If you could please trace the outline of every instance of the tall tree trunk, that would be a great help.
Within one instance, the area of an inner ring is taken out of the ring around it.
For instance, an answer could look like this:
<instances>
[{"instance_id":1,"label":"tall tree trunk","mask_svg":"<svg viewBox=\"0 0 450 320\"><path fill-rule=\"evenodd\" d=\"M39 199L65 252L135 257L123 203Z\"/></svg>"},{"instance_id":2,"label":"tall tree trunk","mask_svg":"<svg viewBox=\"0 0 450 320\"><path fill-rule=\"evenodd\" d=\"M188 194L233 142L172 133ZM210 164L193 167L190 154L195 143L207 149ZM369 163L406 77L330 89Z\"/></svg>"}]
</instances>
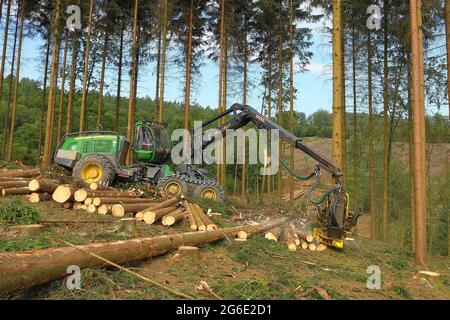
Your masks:
<instances>
[{"instance_id":1,"label":"tall tree trunk","mask_svg":"<svg viewBox=\"0 0 450 320\"><path fill-rule=\"evenodd\" d=\"M194 0L190 0L189 17L188 42L187 46L186 67L186 72L185 95L184 121L185 136L184 137L184 149L187 153L189 146L189 139L188 135L189 123L190 98L191 82L191 75L192 53L192 44L193 22Z\"/></svg>"},{"instance_id":2,"label":"tall tree trunk","mask_svg":"<svg viewBox=\"0 0 450 320\"><path fill-rule=\"evenodd\" d=\"M224 67L223 74L223 92L222 111L225 111L227 108L228 86L228 31L225 25L224 36L224 58L223 69ZM226 145L223 138L222 141L222 153L221 176L221 182L220 184L225 191L226 185L226 167L225 163L226 157Z\"/></svg>"},{"instance_id":3,"label":"tall tree trunk","mask_svg":"<svg viewBox=\"0 0 450 320\"><path fill-rule=\"evenodd\" d=\"M419 22L419 16L421 16L421 7L418 0L410 0L410 7L411 31L412 55L412 76L413 106L414 160L414 177L415 181L414 185L415 193L414 197L415 201L416 241L416 263L420 265L425 265L426 253L426 201L426 192L425 143L425 120L424 107L420 98L421 94L421 87L424 83L421 83L421 68L423 64L423 51L421 54L420 34L422 31Z\"/></svg>"},{"instance_id":4,"label":"tall tree trunk","mask_svg":"<svg viewBox=\"0 0 450 320\"><path fill-rule=\"evenodd\" d=\"M384 43L383 82L383 103L384 107L383 118L384 121L383 126L383 174L383 201L382 224L382 240L386 241L388 237L388 221L389 199L389 158L388 135L388 131L389 123L388 119L389 107L389 80L388 51L389 47L388 40L388 5L386 1L384 5Z\"/></svg>"},{"instance_id":5,"label":"tall tree trunk","mask_svg":"<svg viewBox=\"0 0 450 320\"><path fill-rule=\"evenodd\" d=\"M94 6L94 0L90 0L89 18L88 27L88 31L87 35L85 51L84 66L84 73L83 82L82 97L80 113L80 123L79 127L81 132L85 131L85 116L86 112L87 94L87 88L89 68L89 56L90 46L92 27L93 16Z\"/></svg>"},{"instance_id":6,"label":"tall tree trunk","mask_svg":"<svg viewBox=\"0 0 450 320\"><path fill-rule=\"evenodd\" d=\"M245 19L245 24L244 47L244 54L243 61L244 59L243 80L243 105L247 105L247 85L248 79L247 81L248 65L248 46L246 16ZM244 135L243 144L243 160L241 174L242 178L241 191L241 198L246 200L245 194L246 190L246 186L244 182L246 181L246 145L246 139ZM237 169L237 163L236 166ZM236 181L236 176L235 179Z\"/></svg>"},{"instance_id":7,"label":"tall tree trunk","mask_svg":"<svg viewBox=\"0 0 450 320\"><path fill-rule=\"evenodd\" d=\"M164 100L165 80L166 58L167 41L168 15L168 0L164 0L163 26L162 43L161 69L160 91L159 112L159 122L164 122Z\"/></svg>"},{"instance_id":8,"label":"tall tree trunk","mask_svg":"<svg viewBox=\"0 0 450 320\"><path fill-rule=\"evenodd\" d=\"M160 81L161 60L162 33L161 30L161 24L159 24L158 37L158 44L157 55L156 60L157 58L156 75L156 88L155 92L154 111L154 120L157 121L159 120L159 101Z\"/></svg>"},{"instance_id":9,"label":"tall tree trunk","mask_svg":"<svg viewBox=\"0 0 450 320\"><path fill-rule=\"evenodd\" d=\"M282 17L280 14L279 21L280 25L279 28L279 36L278 69L278 112L278 124L281 128L283 125L283 33L282 35L283 30L282 25ZM277 193L278 197L278 201L281 202L283 189L282 182L282 167L280 166L278 171L277 178L277 182L278 188ZM279 149L279 157L284 157L283 150L283 144L280 140Z\"/></svg>"},{"instance_id":10,"label":"tall tree trunk","mask_svg":"<svg viewBox=\"0 0 450 320\"><path fill-rule=\"evenodd\" d=\"M353 186L354 192L354 207L353 207L356 212L359 208L359 186L358 182L359 178L359 145L357 133L357 120L358 116L357 111L357 99L356 66L357 61L356 48L356 29L357 28L353 27L352 38L352 58L353 96L353 159L353 164L354 182Z\"/></svg>"},{"instance_id":11,"label":"tall tree trunk","mask_svg":"<svg viewBox=\"0 0 450 320\"><path fill-rule=\"evenodd\" d=\"M223 80L224 58L224 43L225 21L225 0L221 0L221 7L220 30L220 43L219 66L219 82L218 105L218 113L222 113L222 107L223 85ZM216 168L217 181L220 185L222 180L221 175L222 171L221 170L221 165L217 163ZM219 126L223 124L223 119L219 119ZM223 144L223 141L219 142Z\"/></svg>"},{"instance_id":12,"label":"tall tree trunk","mask_svg":"<svg viewBox=\"0 0 450 320\"><path fill-rule=\"evenodd\" d=\"M53 118L55 106L55 102L53 98L56 91L56 82L58 70L59 44L60 25L61 7L61 1L57 0L55 6L55 16L53 24L53 43L52 60L50 78L50 84L48 98L47 117L45 134L45 138L43 160L43 166L48 167L51 162L51 156L53 129Z\"/></svg>"},{"instance_id":13,"label":"tall tree trunk","mask_svg":"<svg viewBox=\"0 0 450 320\"><path fill-rule=\"evenodd\" d=\"M9 79L9 89L6 108L4 118L3 134L1 158L5 160L7 145L8 138L9 120L9 115L11 104L11 100L13 92L13 82L15 62L16 52L17 39L19 24L19 12L20 8L18 8L17 11L15 27L12 55L11 67Z\"/></svg>"},{"instance_id":14,"label":"tall tree trunk","mask_svg":"<svg viewBox=\"0 0 450 320\"><path fill-rule=\"evenodd\" d=\"M449 119L450 117L450 0L445 0L445 23L446 41L447 61L447 93L449 104Z\"/></svg>"},{"instance_id":15,"label":"tall tree trunk","mask_svg":"<svg viewBox=\"0 0 450 320\"><path fill-rule=\"evenodd\" d=\"M368 34L368 39L367 43L368 53L368 97L369 129L368 135L369 153L368 155L369 159L369 174L370 186L369 199L371 219L371 239L374 240L377 238L377 219L375 199L375 177L374 142L374 134L373 111L373 104L372 81L372 39L371 32L369 29Z\"/></svg>"},{"instance_id":16,"label":"tall tree trunk","mask_svg":"<svg viewBox=\"0 0 450 320\"><path fill-rule=\"evenodd\" d=\"M102 116L103 98L104 86L105 78L105 72L107 53L109 37L109 30L106 30L104 36L104 42L102 54L101 78L100 81L99 99L98 103L97 122L97 130L101 130L101 120Z\"/></svg>"},{"instance_id":17,"label":"tall tree trunk","mask_svg":"<svg viewBox=\"0 0 450 320\"><path fill-rule=\"evenodd\" d=\"M5 65L6 54L7 48L8 38L9 26L10 14L11 4L11 0L7 0L7 10L5 26L4 32L3 43L2 57L1 61L0 74L0 109L1 111L1 107L3 88L4 73Z\"/></svg>"},{"instance_id":18,"label":"tall tree trunk","mask_svg":"<svg viewBox=\"0 0 450 320\"><path fill-rule=\"evenodd\" d=\"M345 170L345 88L343 54L343 33L342 0L333 0L333 159L337 166Z\"/></svg>"},{"instance_id":19,"label":"tall tree trunk","mask_svg":"<svg viewBox=\"0 0 450 320\"><path fill-rule=\"evenodd\" d=\"M137 65L136 56L137 46L138 20L138 16L139 0L135 0L134 5L133 31L132 40L132 63L131 68L130 87L128 111L128 118L127 135L128 141L132 141L133 137L134 125L134 118L135 112L134 110L135 106L134 102L135 94L135 84ZM127 164L129 165L133 162L132 155L132 151L130 147L129 149L127 160Z\"/></svg>"},{"instance_id":20,"label":"tall tree trunk","mask_svg":"<svg viewBox=\"0 0 450 320\"><path fill-rule=\"evenodd\" d=\"M290 19L289 23L290 45L290 131L294 134L294 61L293 63L294 57L294 51L293 39L294 35L293 16L293 0L289 0ZM289 175L289 198L290 206L293 207L294 205L294 179L293 175ZM290 166L293 170L295 165L294 160L294 149L291 145L289 146L290 156L289 154L290 160Z\"/></svg>"},{"instance_id":21,"label":"tall tree trunk","mask_svg":"<svg viewBox=\"0 0 450 320\"><path fill-rule=\"evenodd\" d=\"M58 124L57 129L57 142L58 144L61 140L62 136L63 116L63 107L65 92L66 73L67 61L67 55L68 47L69 43L68 40L69 36L66 32L65 39L65 44L63 58L63 62L61 80L61 86L59 100Z\"/></svg>"},{"instance_id":22,"label":"tall tree trunk","mask_svg":"<svg viewBox=\"0 0 450 320\"><path fill-rule=\"evenodd\" d=\"M48 37L46 53L46 57L44 75L43 90L41 99L40 118L39 126L38 143L38 153L40 157L42 149L43 141L44 120L46 96L47 91L48 73L48 69L50 54L51 38L50 33L50 29L48 32Z\"/></svg>"},{"instance_id":23,"label":"tall tree trunk","mask_svg":"<svg viewBox=\"0 0 450 320\"><path fill-rule=\"evenodd\" d=\"M115 115L115 128L116 132L119 132L119 122L120 114L121 92L122 75L123 59L123 53L124 35L124 31L122 28L121 33L120 39L119 60L118 71L117 92L116 96Z\"/></svg>"},{"instance_id":24,"label":"tall tree trunk","mask_svg":"<svg viewBox=\"0 0 450 320\"><path fill-rule=\"evenodd\" d=\"M415 215L414 184L414 156L413 145L414 141L413 132L413 112L414 98L412 94L411 56L408 55L407 67L408 71L408 102L409 108L408 113L409 133L409 164L410 186L410 202L411 214L410 212L411 220L411 251L414 252L415 250Z\"/></svg>"},{"instance_id":25,"label":"tall tree trunk","mask_svg":"<svg viewBox=\"0 0 450 320\"><path fill-rule=\"evenodd\" d=\"M272 115L272 84L273 86L272 79L272 71L273 73L272 66L272 51L271 53L269 49L269 73L268 94L268 118L271 119ZM272 184L271 180L272 180L270 175L267 175L267 196L268 204L270 204L272 200ZM268 139L270 139L270 132L268 132ZM268 149L268 153L269 155L269 151Z\"/></svg>"},{"instance_id":26,"label":"tall tree trunk","mask_svg":"<svg viewBox=\"0 0 450 320\"><path fill-rule=\"evenodd\" d=\"M21 8L20 19L21 20L20 24L19 45L18 44L17 62L15 80L14 93L12 115L11 117L10 132L8 150L7 156L7 160L9 163L12 159L12 154L14 139L15 121L16 117L17 103L19 85L20 75L20 69L22 48L25 13L25 8L26 2L22 1L18 4Z\"/></svg>"},{"instance_id":27,"label":"tall tree trunk","mask_svg":"<svg viewBox=\"0 0 450 320\"><path fill-rule=\"evenodd\" d=\"M71 55L71 67L70 84L68 102L67 108L66 125L66 134L72 133L73 123L73 110L75 95L76 70L76 66L78 45L77 46L78 41L76 32L73 32L72 40Z\"/></svg>"}]
</instances>

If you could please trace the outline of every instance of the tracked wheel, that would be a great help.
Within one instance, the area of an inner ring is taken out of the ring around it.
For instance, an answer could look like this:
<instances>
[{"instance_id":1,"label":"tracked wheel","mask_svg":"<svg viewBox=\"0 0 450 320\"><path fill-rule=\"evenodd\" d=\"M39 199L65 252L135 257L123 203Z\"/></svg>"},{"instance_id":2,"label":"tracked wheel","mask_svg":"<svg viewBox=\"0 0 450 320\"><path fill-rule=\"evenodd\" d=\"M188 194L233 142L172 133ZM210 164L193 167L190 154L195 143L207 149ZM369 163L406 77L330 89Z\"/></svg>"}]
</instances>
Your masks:
<instances>
[{"instance_id":1,"label":"tracked wheel","mask_svg":"<svg viewBox=\"0 0 450 320\"><path fill-rule=\"evenodd\" d=\"M101 155L96 154L92 154L84 157L77 162L73 170L72 175L75 181L82 182L87 185L95 183L107 186L113 184L115 177L115 169L113 165L110 160L106 157Z\"/></svg>"},{"instance_id":2,"label":"tracked wheel","mask_svg":"<svg viewBox=\"0 0 450 320\"><path fill-rule=\"evenodd\" d=\"M187 182L182 179L178 176L176 175L172 175L174 176L167 177L162 181L159 183L158 188L160 191L163 197L167 198L171 197L176 196L186 195L188 192L188 186Z\"/></svg>"},{"instance_id":3,"label":"tracked wheel","mask_svg":"<svg viewBox=\"0 0 450 320\"><path fill-rule=\"evenodd\" d=\"M222 190L219 186L214 183L205 183L205 184L197 186L194 190L193 192L193 196L203 199L208 200L220 202L222 202L224 197L224 194Z\"/></svg>"}]
</instances>

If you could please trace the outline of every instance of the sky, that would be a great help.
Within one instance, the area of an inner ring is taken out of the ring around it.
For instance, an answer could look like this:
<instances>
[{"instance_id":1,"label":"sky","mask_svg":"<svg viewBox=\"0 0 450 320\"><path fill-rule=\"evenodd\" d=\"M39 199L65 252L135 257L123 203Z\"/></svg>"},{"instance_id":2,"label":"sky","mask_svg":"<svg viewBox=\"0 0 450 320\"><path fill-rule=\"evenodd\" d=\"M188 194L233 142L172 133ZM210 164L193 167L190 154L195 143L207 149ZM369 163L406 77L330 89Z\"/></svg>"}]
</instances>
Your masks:
<instances>
[{"instance_id":1,"label":"sky","mask_svg":"<svg viewBox=\"0 0 450 320\"><path fill-rule=\"evenodd\" d=\"M331 47L328 43L329 37L320 33L323 22L310 26L313 30L313 45L311 49L313 56L307 72L295 71L294 85L298 92L294 107L296 111L303 112L310 114L320 109L325 109L331 111L332 93L331 76L325 72L331 63ZM218 64L205 59L204 64L200 71L201 75L192 93L192 103L197 103L202 106L216 108L218 99ZM42 81L44 67L40 57L42 48L45 44L43 40L38 38L33 39L25 38L23 46L21 74L21 78L25 77ZM184 102L184 84L179 78L180 72L168 63L166 70L166 78L165 101L171 101ZM155 63L149 63L140 70L138 89L138 97L148 96L155 98L156 68ZM260 77L260 67L251 64L249 72L249 76L255 86L248 91L248 104L260 109L262 96L264 88L258 86ZM115 68L106 72L108 86L106 92L115 94L116 88L116 73ZM126 68L123 75L122 96L128 96L129 81ZM242 102L241 92L229 97L229 103ZM11 21L11 31L15 22ZM95 67L100 69L100 64ZM70 56L68 59L70 64Z\"/></svg>"}]
</instances>

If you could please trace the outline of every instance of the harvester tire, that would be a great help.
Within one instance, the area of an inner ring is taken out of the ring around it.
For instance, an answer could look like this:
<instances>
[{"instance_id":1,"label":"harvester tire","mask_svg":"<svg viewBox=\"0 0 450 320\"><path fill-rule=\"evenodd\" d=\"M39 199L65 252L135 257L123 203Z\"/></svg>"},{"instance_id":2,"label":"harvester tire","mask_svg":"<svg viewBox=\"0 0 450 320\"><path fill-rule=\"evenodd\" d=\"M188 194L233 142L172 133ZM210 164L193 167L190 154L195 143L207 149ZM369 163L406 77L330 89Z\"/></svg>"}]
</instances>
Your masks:
<instances>
[{"instance_id":1,"label":"harvester tire","mask_svg":"<svg viewBox=\"0 0 450 320\"><path fill-rule=\"evenodd\" d=\"M98 154L91 154L84 157L77 162L73 170L72 175L76 182L81 182L89 186L92 183L96 183L100 185L107 186L112 185L115 179L115 169L113 165L110 160L106 157Z\"/></svg>"},{"instance_id":2,"label":"harvester tire","mask_svg":"<svg viewBox=\"0 0 450 320\"><path fill-rule=\"evenodd\" d=\"M164 198L167 198L175 196L187 195L188 193L188 186L187 182L182 179L178 175L174 175L169 177L163 178L161 182L159 183L158 188L161 194Z\"/></svg>"},{"instance_id":3,"label":"harvester tire","mask_svg":"<svg viewBox=\"0 0 450 320\"><path fill-rule=\"evenodd\" d=\"M197 186L194 190L193 192L193 196L198 198L220 202L222 202L224 197L224 194L221 188L214 183L208 183L206 184Z\"/></svg>"}]
</instances>

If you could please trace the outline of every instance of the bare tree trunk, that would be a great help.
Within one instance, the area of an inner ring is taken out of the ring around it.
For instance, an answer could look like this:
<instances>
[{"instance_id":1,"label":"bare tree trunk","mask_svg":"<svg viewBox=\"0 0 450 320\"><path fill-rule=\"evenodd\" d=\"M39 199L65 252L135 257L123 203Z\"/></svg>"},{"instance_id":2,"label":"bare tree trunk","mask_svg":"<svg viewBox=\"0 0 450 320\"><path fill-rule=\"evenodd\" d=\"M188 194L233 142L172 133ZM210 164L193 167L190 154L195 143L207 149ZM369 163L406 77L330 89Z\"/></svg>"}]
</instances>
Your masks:
<instances>
[{"instance_id":1,"label":"bare tree trunk","mask_svg":"<svg viewBox=\"0 0 450 320\"><path fill-rule=\"evenodd\" d=\"M124 35L124 31L123 29L121 30L120 43L119 60L118 73L117 92L116 96L115 117L115 128L116 132L119 132L119 121L120 113L121 91L122 74L123 60L123 51Z\"/></svg>"},{"instance_id":2,"label":"bare tree trunk","mask_svg":"<svg viewBox=\"0 0 450 320\"><path fill-rule=\"evenodd\" d=\"M164 101L165 79L166 57L167 42L168 14L168 0L164 0L164 11L163 24L162 45L161 68L161 72L160 89L159 114L159 122L164 122Z\"/></svg>"},{"instance_id":3,"label":"bare tree trunk","mask_svg":"<svg viewBox=\"0 0 450 320\"><path fill-rule=\"evenodd\" d=\"M78 48L77 43L78 41L76 32L74 32L72 37L71 58L71 67L70 84L68 101L66 121L66 134L72 133L73 123L73 108L75 96L75 92L76 70L77 52Z\"/></svg>"},{"instance_id":4,"label":"bare tree trunk","mask_svg":"<svg viewBox=\"0 0 450 320\"><path fill-rule=\"evenodd\" d=\"M50 84L48 98L47 117L45 134L45 138L43 160L43 166L48 167L51 162L51 156L53 129L53 118L55 106L54 96L56 92L56 82L58 70L59 48L60 43L59 39L60 29L60 16L61 4L60 0L57 0L55 6L55 12L53 36L53 45L52 60L50 78Z\"/></svg>"},{"instance_id":5,"label":"bare tree trunk","mask_svg":"<svg viewBox=\"0 0 450 320\"><path fill-rule=\"evenodd\" d=\"M25 13L25 1L21 1L19 5L21 7L20 20L21 20L20 25L19 43L18 47L18 51L17 56L18 54L17 62L15 80L14 92L13 105L10 128L10 133L8 149L7 160L9 163L12 159L12 153L14 140L15 120L16 118L17 102L19 85L20 73L21 56L22 50L23 36Z\"/></svg>"},{"instance_id":6,"label":"bare tree trunk","mask_svg":"<svg viewBox=\"0 0 450 320\"><path fill-rule=\"evenodd\" d=\"M128 113L128 118L127 135L128 141L132 141L134 128L134 118L135 112L134 110L135 106L134 102L135 92L135 84L137 65L136 56L137 44L138 22L138 16L139 0L135 0L134 5L133 33L132 38L132 63L131 67L130 88L129 98ZM129 148L127 160L127 164L130 165L133 161L131 148Z\"/></svg>"},{"instance_id":7,"label":"bare tree trunk","mask_svg":"<svg viewBox=\"0 0 450 320\"><path fill-rule=\"evenodd\" d=\"M247 85L248 79L247 81L248 65L248 53L247 26L246 24L245 27L244 46L244 55L243 60L244 58L243 81L243 105L247 105ZM244 182L246 181L246 151L247 147L246 140L244 136L243 145L243 160L241 174L242 183L241 186L241 198L246 200L245 194L246 190L246 186ZM244 18L246 21L246 17ZM237 163L236 168L237 170ZM236 176L235 181L236 183Z\"/></svg>"},{"instance_id":8,"label":"bare tree trunk","mask_svg":"<svg viewBox=\"0 0 450 320\"><path fill-rule=\"evenodd\" d=\"M411 59L409 54L407 64L408 68L408 102L409 108L408 112L409 132L409 163L410 185L410 196L411 218L411 251L414 252L415 250L415 203L414 196L415 198L414 189L414 160L414 156L413 145L414 141L413 132L413 111L412 107L414 104L414 98L412 95L412 90Z\"/></svg>"},{"instance_id":9,"label":"bare tree trunk","mask_svg":"<svg viewBox=\"0 0 450 320\"><path fill-rule=\"evenodd\" d=\"M359 146L357 132L357 120L358 116L357 111L357 95L356 72L356 62L357 57L356 52L356 29L357 28L353 27L352 38L352 61L353 83L353 147L354 181L353 187L354 191L354 209L356 212L359 208L359 186L358 182L359 176Z\"/></svg>"},{"instance_id":10,"label":"bare tree trunk","mask_svg":"<svg viewBox=\"0 0 450 320\"><path fill-rule=\"evenodd\" d=\"M156 80L156 89L154 105L154 117L155 121L159 121L159 101L160 81L161 60L161 53L162 39L161 28L161 24L159 24L158 37L157 61Z\"/></svg>"},{"instance_id":11,"label":"bare tree trunk","mask_svg":"<svg viewBox=\"0 0 450 320\"><path fill-rule=\"evenodd\" d=\"M289 24L290 34L290 130L293 134L295 128L294 127L294 61L293 63L294 58L294 54L293 49L294 51L293 40L294 33L293 18L293 0L289 1L290 16L290 20ZM294 205L294 179L293 175L289 175L289 198L290 206L293 207ZM293 169L295 165L294 160L294 150L293 146L289 146L290 154L290 167Z\"/></svg>"},{"instance_id":12,"label":"bare tree trunk","mask_svg":"<svg viewBox=\"0 0 450 320\"><path fill-rule=\"evenodd\" d=\"M109 34L109 30L106 30L104 36L104 42L102 54L102 58L101 77L100 81L99 100L98 104L97 121L97 130L101 130L101 121L102 116L103 98L104 86L105 78L105 72L107 53L108 45L109 37L108 39Z\"/></svg>"},{"instance_id":13,"label":"bare tree trunk","mask_svg":"<svg viewBox=\"0 0 450 320\"><path fill-rule=\"evenodd\" d=\"M0 109L1 111L1 107L3 88L3 83L5 64L6 55L8 39L9 26L10 14L11 4L11 0L7 0L7 10L5 26L4 32L3 43L2 57L1 61L0 74Z\"/></svg>"},{"instance_id":14,"label":"bare tree trunk","mask_svg":"<svg viewBox=\"0 0 450 320\"><path fill-rule=\"evenodd\" d=\"M191 82L191 75L192 53L192 44L193 22L194 0L190 0L189 18L188 43L187 45L188 47L186 59L186 72L185 95L185 99L184 122L184 127L186 133L184 139L184 149L186 153L189 146L189 139L188 135L189 123L190 98Z\"/></svg>"},{"instance_id":15,"label":"bare tree trunk","mask_svg":"<svg viewBox=\"0 0 450 320\"><path fill-rule=\"evenodd\" d=\"M228 35L227 28L225 25L224 38L224 58L223 69L224 67L223 74L223 92L222 111L226 111L227 107L228 81ZM226 188L226 167L225 163L226 155L226 145L222 138L222 154L223 164L221 164L221 182L220 184L225 191Z\"/></svg>"},{"instance_id":16,"label":"bare tree trunk","mask_svg":"<svg viewBox=\"0 0 450 320\"><path fill-rule=\"evenodd\" d=\"M272 115L272 88L272 70L272 52L269 52L269 73L268 94L268 118L271 119ZM271 180L272 180L270 175L267 175L267 196L268 204L270 204L272 200L272 184ZM268 139L270 139L270 131L268 134ZM268 152L269 154L269 149Z\"/></svg>"},{"instance_id":17,"label":"bare tree trunk","mask_svg":"<svg viewBox=\"0 0 450 320\"><path fill-rule=\"evenodd\" d=\"M419 23L419 16L421 16L421 9L420 2L416 0L410 0L410 7L411 29L412 57L412 86L414 103L413 108L414 155L414 175L415 181L414 185L415 193L414 200L415 198L416 242L416 263L419 265L425 265L426 255L426 201L426 179L425 156L425 146L424 105L421 105L421 87L424 83L421 83L421 67L423 64L421 49L421 45L419 42L421 30Z\"/></svg>"},{"instance_id":18,"label":"bare tree trunk","mask_svg":"<svg viewBox=\"0 0 450 320\"><path fill-rule=\"evenodd\" d=\"M61 80L61 86L59 100L58 124L57 129L57 142L58 144L61 140L62 136L63 116L63 107L65 92L66 72L67 62L68 40L68 35L66 32L65 40L65 44L63 58L63 62Z\"/></svg>"},{"instance_id":19,"label":"bare tree trunk","mask_svg":"<svg viewBox=\"0 0 450 320\"><path fill-rule=\"evenodd\" d=\"M388 221L389 199L389 158L388 135L388 129L389 123L388 119L389 105L389 84L388 61L388 9L387 2L385 2L384 13L384 61L383 74L384 72L383 81L383 100L384 108L383 117L384 121L383 128L383 143L384 147L383 156L383 202L382 225L382 240L386 241L388 237Z\"/></svg>"},{"instance_id":20,"label":"bare tree trunk","mask_svg":"<svg viewBox=\"0 0 450 320\"><path fill-rule=\"evenodd\" d=\"M449 104L449 119L450 117L450 0L445 0L445 23L446 41L447 61L447 93Z\"/></svg>"},{"instance_id":21,"label":"bare tree trunk","mask_svg":"<svg viewBox=\"0 0 450 320\"><path fill-rule=\"evenodd\" d=\"M342 0L333 0L333 160L343 171L345 167L345 90L343 55L343 35Z\"/></svg>"},{"instance_id":22,"label":"bare tree trunk","mask_svg":"<svg viewBox=\"0 0 450 320\"><path fill-rule=\"evenodd\" d=\"M49 59L50 55L50 50L51 40L50 31L48 31L48 37L46 53L46 60L45 64L44 77L43 90L41 100L40 121L39 129L38 144L38 153L40 157L40 155L42 150L43 140L43 133L45 108L46 94L47 90L48 72Z\"/></svg>"},{"instance_id":23,"label":"bare tree trunk","mask_svg":"<svg viewBox=\"0 0 450 320\"><path fill-rule=\"evenodd\" d=\"M94 6L94 0L90 0L89 18L88 29L85 51L84 68L83 86L82 93L82 97L80 113L80 120L79 131L81 132L85 131L85 118L87 98L87 87L89 68L89 56L91 36L92 29L92 25Z\"/></svg>"},{"instance_id":24,"label":"bare tree trunk","mask_svg":"<svg viewBox=\"0 0 450 320\"><path fill-rule=\"evenodd\" d=\"M371 32L369 29L368 34L368 39L367 43L368 53L368 94L369 130L368 134L369 154L368 153L369 161L369 170L370 190L369 197L371 220L371 239L374 240L377 238L377 219L375 199L375 174L374 151L374 134L373 111L373 105L372 82L372 45L371 43L372 39Z\"/></svg>"},{"instance_id":25,"label":"bare tree trunk","mask_svg":"<svg viewBox=\"0 0 450 320\"><path fill-rule=\"evenodd\" d=\"M278 59L279 57L278 66L278 120L278 124L281 128L283 125L283 36L282 31L283 33L282 22L283 19L281 15L279 18L280 27L279 34L279 46ZM280 166L277 176L277 184L278 189L277 193L278 197L278 201L281 202L282 200L282 194L283 190L282 181L282 167ZM283 144L280 140L279 149L279 157L283 157Z\"/></svg>"},{"instance_id":26,"label":"bare tree trunk","mask_svg":"<svg viewBox=\"0 0 450 320\"><path fill-rule=\"evenodd\" d=\"M222 111L222 105L223 85L224 51L224 43L225 21L225 0L221 0L221 16L220 21L221 19L220 32L220 45L219 68L219 82L218 105L218 112L221 113ZM217 182L221 185L221 168L220 164L217 164L216 167ZM219 119L219 126L223 124L223 119ZM219 142L223 144L223 141Z\"/></svg>"},{"instance_id":27,"label":"bare tree trunk","mask_svg":"<svg viewBox=\"0 0 450 320\"><path fill-rule=\"evenodd\" d=\"M9 113L11 105L11 99L13 91L12 90L13 83L14 71L16 52L17 39L19 23L19 7L17 10L14 37L14 41L12 55L11 67L9 81L9 90L7 99L7 103L4 118L3 134L1 158L5 160L6 151L6 147L8 139L9 119Z\"/></svg>"}]
</instances>

